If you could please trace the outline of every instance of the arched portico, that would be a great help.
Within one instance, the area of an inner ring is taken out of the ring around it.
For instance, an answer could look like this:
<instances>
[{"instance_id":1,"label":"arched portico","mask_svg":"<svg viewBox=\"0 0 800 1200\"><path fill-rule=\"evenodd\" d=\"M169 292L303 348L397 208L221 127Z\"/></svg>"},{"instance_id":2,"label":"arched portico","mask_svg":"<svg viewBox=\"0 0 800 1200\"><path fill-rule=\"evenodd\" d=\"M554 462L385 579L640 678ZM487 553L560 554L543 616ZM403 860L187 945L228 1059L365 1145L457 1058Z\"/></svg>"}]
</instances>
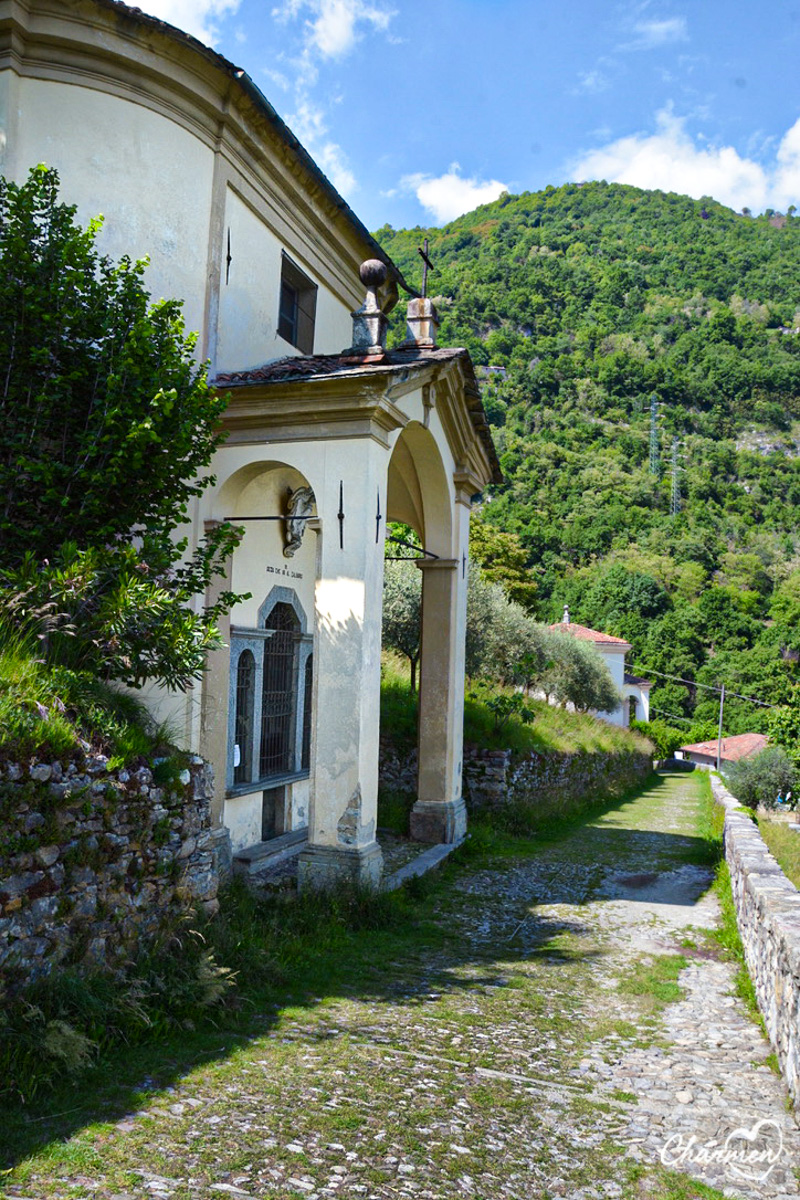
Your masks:
<instances>
[{"instance_id":1,"label":"arched portico","mask_svg":"<svg viewBox=\"0 0 800 1200\"><path fill-rule=\"evenodd\" d=\"M422 574L422 597L418 745L418 797L411 814L410 833L420 841L451 842L460 840L466 830L466 814L461 789L463 737L464 670L468 552L469 500L451 473L449 479L435 435L417 420L405 426L394 446L388 472L387 519L406 522L416 530L426 552L416 563Z\"/></svg>"},{"instance_id":2,"label":"arched portico","mask_svg":"<svg viewBox=\"0 0 800 1200\"><path fill-rule=\"evenodd\" d=\"M458 841L466 827L461 790L464 643L470 497L498 473L467 353L418 349L382 353L378 364L362 356L326 356L287 360L217 381L231 393L224 420L228 438L213 469L224 482L216 491L213 516L244 518L257 500L265 516L281 497L264 495L264 480L285 469L310 485L315 499L315 536L306 535L302 551L314 557L301 570L305 612L313 614L313 672L308 787L307 844L298 857L300 886L324 886L340 876L378 882L383 860L376 840L384 545L387 520L403 520L417 529L429 554L420 565L423 577L419 796L412 817L412 835L426 841ZM257 538L250 534L234 555L231 584L237 591L238 564L244 564L248 591L264 599L256 584L268 563L266 523ZM254 664L244 659L242 690ZM233 612L232 637L240 616Z\"/></svg>"}]
</instances>

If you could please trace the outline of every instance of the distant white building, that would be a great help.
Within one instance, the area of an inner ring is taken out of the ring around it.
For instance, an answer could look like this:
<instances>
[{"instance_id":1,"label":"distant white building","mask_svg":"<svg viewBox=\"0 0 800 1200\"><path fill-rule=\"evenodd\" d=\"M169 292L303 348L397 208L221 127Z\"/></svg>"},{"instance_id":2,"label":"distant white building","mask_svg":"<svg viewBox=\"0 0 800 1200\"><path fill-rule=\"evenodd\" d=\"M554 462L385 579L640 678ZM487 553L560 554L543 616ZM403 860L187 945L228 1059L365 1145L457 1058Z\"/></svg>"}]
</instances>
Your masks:
<instances>
[{"instance_id":1,"label":"distant white building","mask_svg":"<svg viewBox=\"0 0 800 1200\"><path fill-rule=\"evenodd\" d=\"M593 643L605 661L621 699L619 707L613 711L593 714L612 724L627 728L632 720L649 721L651 681L625 671L625 657L633 647L623 639L575 623L570 620L569 608L565 606L562 621L550 626L551 631L570 635L580 640Z\"/></svg>"}]
</instances>

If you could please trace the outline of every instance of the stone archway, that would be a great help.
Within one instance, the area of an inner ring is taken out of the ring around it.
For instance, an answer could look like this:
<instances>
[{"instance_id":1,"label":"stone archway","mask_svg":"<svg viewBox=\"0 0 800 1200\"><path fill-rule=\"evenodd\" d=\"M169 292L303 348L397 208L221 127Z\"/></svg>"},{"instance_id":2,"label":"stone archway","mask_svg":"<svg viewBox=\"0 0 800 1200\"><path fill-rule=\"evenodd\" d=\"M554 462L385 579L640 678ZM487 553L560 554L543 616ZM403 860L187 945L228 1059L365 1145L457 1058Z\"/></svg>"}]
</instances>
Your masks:
<instances>
[{"instance_id":1,"label":"stone archway","mask_svg":"<svg viewBox=\"0 0 800 1200\"><path fill-rule=\"evenodd\" d=\"M412 421L403 429L394 446L388 471L387 520L404 522L416 530L426 552L416 563L422 573L422 598L418 748L418 793L409 824L412 836L422 841L448 842L459 841L466 831L466 813L461 793L464 687L464 644L466 624L467 554L469 502L463 503L457 486L448 479L436 438L421 423Z\"/></svg>"},{"instance_id":2,"label":"stone archway","mask_svg":"<svg viewBox=\"0 0 800 1200\"><path fill-rule=\"evenodd\" d=\"M258 843L307 828L310 810L314 611L316 580L316 538L303 522L293 522L294 531L304 534L297 546L290 546L290 498L303 488L313 500L306 476L287 461L257 459L235 469L214 491L214 516L242 525L245 533L231 560L223 587L245 597L232 608L222 631L226 646L211 657L203 691L203 751L214 763L219 813L230 831L234 853L253 850ZM280 628L271 618L275 606L293 615L292 623ZM277 662L279 642L285 653Z\"/></svg>"}]
</instances>

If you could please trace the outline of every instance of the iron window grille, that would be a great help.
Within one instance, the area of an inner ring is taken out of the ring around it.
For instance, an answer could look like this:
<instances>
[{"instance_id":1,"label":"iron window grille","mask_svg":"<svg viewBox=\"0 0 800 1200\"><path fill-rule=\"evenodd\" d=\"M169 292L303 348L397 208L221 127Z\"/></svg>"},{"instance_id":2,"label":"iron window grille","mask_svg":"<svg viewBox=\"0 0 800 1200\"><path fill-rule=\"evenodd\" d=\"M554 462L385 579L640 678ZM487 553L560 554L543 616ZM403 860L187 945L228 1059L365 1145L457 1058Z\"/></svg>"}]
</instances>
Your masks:
<instances>
[{"instance_id":1,"label":"iron window grille","mask_svg":"<svg viewBox=\"0 0 800 1200\"><path fill-rule=\"evenodd\" d=\"M255 658L251 650L246 649L240 654L237 667L235 726L235 743L239 749L239 760L234 767L234 784L250 782L252 775L252 754L256 667Z\"/></svg>"},{"instance_id":2,"label":"iron window grille","mask_svg":"<svg viewBox=\"0 0 800 1200\"><path fill-rule=\"evenodd\" d=\"M303 728L301 762L302 769L308 770L310 765L311 724L313 677L313 655L309 655L306 661L305 669L303 713Z\"/></svg>"},{"instance_id":3,"label":"iron window grille","mask_svg":"<svg viewBox=\"0 0 800 1200\"><path fill-rule=\"evenodd\" d=\"M229 790L234 794L242 794L275 785L275 781L307 775L309 769L312 709L312 636L306 634L293 604L280 599L271 606L260 628L234 627L231 632L231 697L232 717L229 734Z\"/></svg>"}]
</instances>

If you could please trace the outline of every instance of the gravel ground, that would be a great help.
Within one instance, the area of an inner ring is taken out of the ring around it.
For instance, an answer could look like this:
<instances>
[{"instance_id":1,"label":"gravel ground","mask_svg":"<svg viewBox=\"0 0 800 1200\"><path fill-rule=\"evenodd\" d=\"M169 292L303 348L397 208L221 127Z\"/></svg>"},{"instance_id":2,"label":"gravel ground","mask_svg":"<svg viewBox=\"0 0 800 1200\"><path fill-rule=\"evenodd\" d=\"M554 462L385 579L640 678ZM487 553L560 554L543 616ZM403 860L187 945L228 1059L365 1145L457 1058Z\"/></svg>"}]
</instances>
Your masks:
<instances>
[{"instance_id":1,"label":"gravel ground","mask_svg":"<svg viewBox=\"0 0 800 1200\"><path fill-rule=\"evenodd\" d=\"M434 891L435 918L456 934L442 949L421 948L417 958L390 963L374 988L321 996L314 1004L285 1008L265 1034L183 1077L118 1122L79 1129L67 1142L48 1147L7 1178L6 1197L95 1197L99 1200L310 1197L523 1200L561 1196L581 1200L732 1196L756 1200L799 1195L800 1140L782 1082L766 1063L769 1047L733 993L734 967L716 956L703 932L718 920L707 869L696 865L697 780L690 776L666 776L650 791L524 859L505 857L480 870L462 864L450 877L450 887ZM762 1161L741 1165L742 1152L756 1148ZM651 982L671 970L678 985Z\"/></svg>"}]
</instances>

